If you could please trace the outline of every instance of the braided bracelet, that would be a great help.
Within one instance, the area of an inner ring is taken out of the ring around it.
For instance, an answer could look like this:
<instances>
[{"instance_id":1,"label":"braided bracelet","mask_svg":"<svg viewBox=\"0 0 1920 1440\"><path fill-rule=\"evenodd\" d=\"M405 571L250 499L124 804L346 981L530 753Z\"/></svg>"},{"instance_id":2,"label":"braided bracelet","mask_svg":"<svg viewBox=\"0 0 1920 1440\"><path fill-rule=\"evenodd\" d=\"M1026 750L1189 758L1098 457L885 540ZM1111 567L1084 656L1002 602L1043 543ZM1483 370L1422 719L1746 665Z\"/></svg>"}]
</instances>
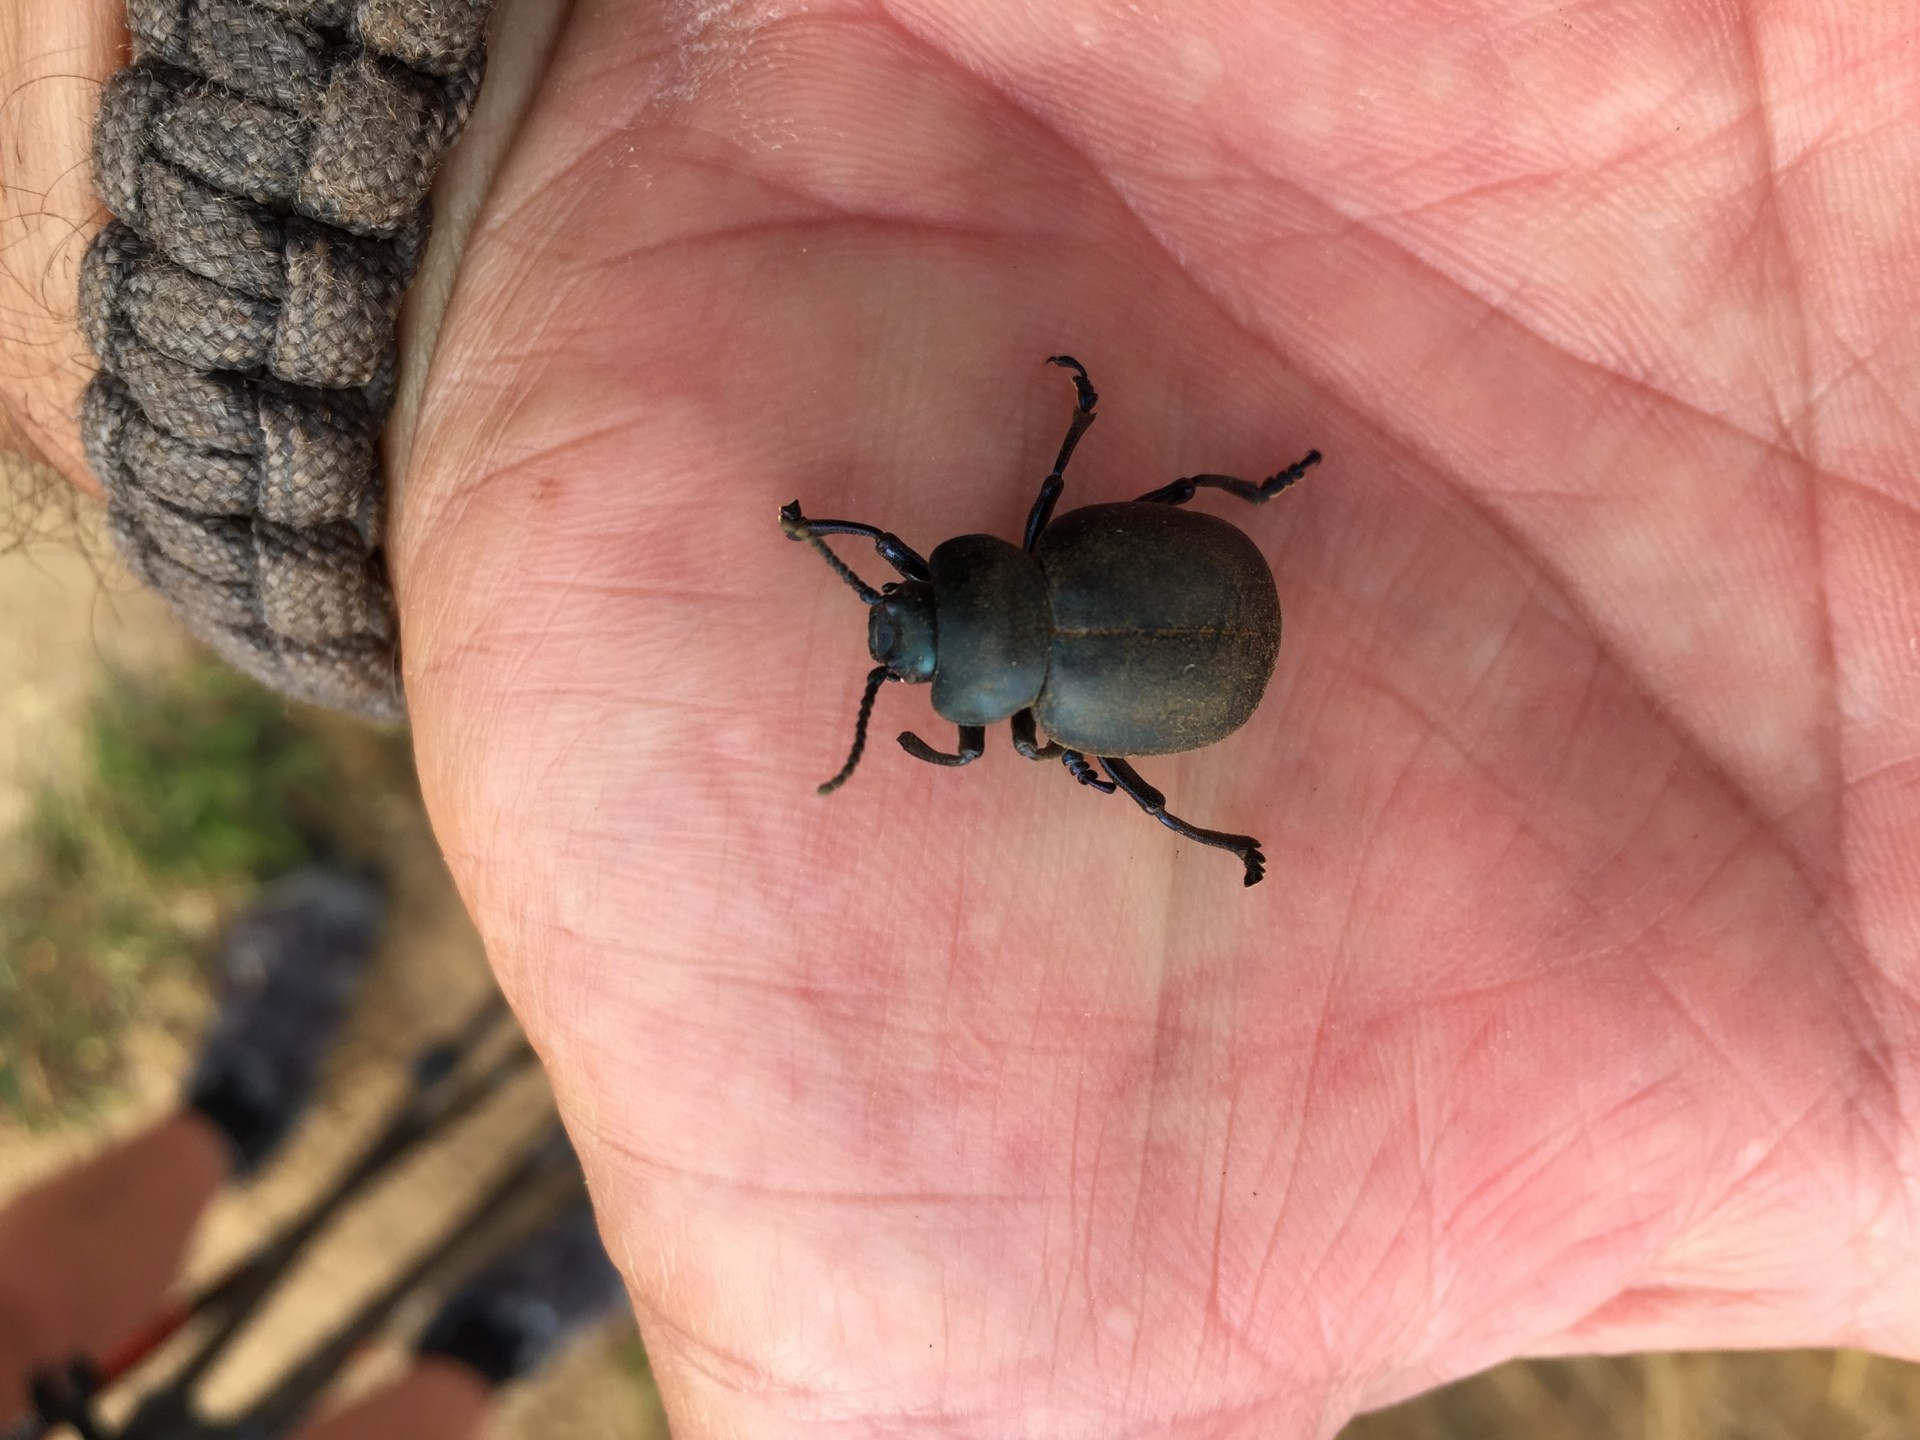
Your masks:
<instances>
[{"instance_id":1,"label":"braided bracelet","mask_svg":"<svg viewBox=\"0 0 1920 1440\"><path fill-rule=\"evenodd\" d=\"M432 172L466 121L484 68L483 29L492 0L127 0L135 60L106 86L93 133L97 183L114 217L88 249L80 277L80 318L101 367L87 391L82 425L89 460L107 492L109 529L129 566L171 602L195 634L234 665L289 696L383 720L403 717L394 607L381 550L385 488L375 444L394 394L396 313L426 246Z\"/></svg>"}]
</instances>

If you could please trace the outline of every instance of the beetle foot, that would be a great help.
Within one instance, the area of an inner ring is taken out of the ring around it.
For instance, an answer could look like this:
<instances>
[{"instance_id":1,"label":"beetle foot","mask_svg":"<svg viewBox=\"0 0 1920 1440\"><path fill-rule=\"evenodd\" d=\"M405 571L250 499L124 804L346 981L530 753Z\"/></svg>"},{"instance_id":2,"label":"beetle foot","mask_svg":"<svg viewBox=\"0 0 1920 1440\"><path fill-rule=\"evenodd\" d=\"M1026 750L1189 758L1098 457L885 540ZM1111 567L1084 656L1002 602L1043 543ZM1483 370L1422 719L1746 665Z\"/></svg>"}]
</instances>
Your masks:
<instances>
[{"instance_id":1,"label":"beetle foot","mask_svg":"<svg viewBox=\"0 0 1920 1440\"><path fill-rule=\"evenodd\" d=\"M1294 464L1267 478L1258 487L1259 503L1263 503L1301 479L1307 470L1320 463L1323 457L1316 447Z\"/></svg>"},{"instance_id":2,"label":"beetle foot","mask_svg":"<svg viewBox=\"0 0 1920 1440\"><path fill-rule=\"evenodd\" d=\"M1076 402L1078 410L1083 413L1091 413L1099 397L1092 387L1088 373L1082 363L1070 355L1056 355L1048 357L1047 363L1073 370L1076 389Z\"/></svg>"},{"instance_id":3,"label":"beetle foot","mask_svg":"<svg viewBox=\"0 0 1920 1440\"><path fill-rule=\"evenodd\" d=\"M1250 887L1259 883L1265 876L1265 857L1256 842L1240 853L1245 866L1244 886Z\"/></svg>"},{"instance_id":4,"label":"beetle foot","mask_svg":"<svg viewBox=\"0 0 1920 1440\"><path fill-rule=\"evenodd\" d=\"M780 526L791 540L804 540L809 537L804 529L805 519L801 511L800 503L797 499L781 507L779 514Z\"/></svg>"},{"instance_id":5,"label":"beetle foot","mask_svg":"<svg viewBox=\"0 0 1920 1440\"><path fill-rule=\"evenodd\" d=\"M1062 755L1063 763L1076 780L1082 784L1108 794L1112 794L1117 787L1113 782L1100 778L1099 773L1083 754L1077 751L1067 750Z\"/></svg>"}]
</instances>

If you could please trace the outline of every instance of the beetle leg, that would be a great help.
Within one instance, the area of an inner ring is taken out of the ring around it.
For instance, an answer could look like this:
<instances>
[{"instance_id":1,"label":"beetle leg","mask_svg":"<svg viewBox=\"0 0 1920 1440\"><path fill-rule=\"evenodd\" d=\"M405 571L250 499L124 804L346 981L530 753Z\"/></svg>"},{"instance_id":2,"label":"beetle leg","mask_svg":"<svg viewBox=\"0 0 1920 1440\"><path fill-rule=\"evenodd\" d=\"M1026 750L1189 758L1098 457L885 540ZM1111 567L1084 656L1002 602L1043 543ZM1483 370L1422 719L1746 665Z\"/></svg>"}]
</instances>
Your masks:
<instances>
[{"instance_id":1,"label":"beetle leg","mask_svg":"<svg viewBox=\"0 0 1920 1440\"><path fill-rule=\"evenodd\" d=\"M1296 463L1257 484L1233 477L1213 474L1203 474L1177 480L1139 497L1137 503L1161 503L1178 506L1191 500L1199 487L1219 488L1253 504L1262 504L1300 479L1308 469L1322 460L1321 453L1314 449Z\"/></svg>"},{"instance_id":2,"label":"beetle leg","mask_svg":"<svg viewBox=\"0 0 1920 1440\"><path fill-rule=\"evenodd\" d=\"M801 514L798 499L781 508L780 519L783 530L792 540L816 540L828 535L851 535L873 540L877 554L907 580L925 582L932 579L928 562L897 536L860 522L830 519L811 519Z\"/></svg>"},{"instance_id":3,"label":"beetle leg","mask_svg":"<svg viewBox=\"0 0 1920 1440\"><path fill-rule=\"evenodd\" d=\"M1098 758L1101 765L1118 785L1146 811L1175 832L1201 843L1232 851L1239 855L1245 866L1245 885L1252 886L1264 877L1265 860L1257 840L1249 836L1235 835L1197 827L1166 812L1164 794L1148 784L1124 759L1103 756Z\"/></svg>"},{"instance_id":4,"label":"beetle leg","mask_svg":"<svg viewBox=\"0 0 1920 1440\"><path fill-rule=\"evenodd\" d=\"M1094 410L1098 397L1083 366L1071 356L1060 355L1049 357L1048 363L1073 369L1077 396L1075 411L1051 472L1043 483L1029 516L1025 532L1024 550L1033 551L1040 533L1048 522L1063 488L1063 472L1070 456L1081 437L1094 420Z\"/></svg>"},{"instance_id":5,"label":"beetle leg","mask_svg":"<svg viewBox=\"0 0 1920 1440\"><path fill-rule=\"evenodd\" d=\"M902 732L898 737L899 744L912 756L929 763L946 766L963 766L979 758L984 751L985 731L984 726L958 726L958 753L951 754L934 750L913 732Z\"/></svg>"},{"instance_id":6,"label":"beetle leg","mask_svg":"<svg viewBox=\"0 0 1920 1440\"><path fill-rule=\"evenodd\" d=\"M1063 761L1070 773L1082 784L1109 795L1117 788L1113 782L1100 779L1097 771L1081 752L1069 749L1063 751Z\"/></svg>"},{"instance_id":7,"label":"beetle leg","mask_svg":"<svg viewBox=\"0 0 1920 1440\"><path fill-rule=\"evenodd\" d=\"M1035 717L1031 708L1026 708L1015 713L1011 718L1012 742L1017 753L1030 760L1041 761L1057 758L1066 752L1063 747L1052 741L1042 748L1038 743Z\"/></svg>"}]
</instances>

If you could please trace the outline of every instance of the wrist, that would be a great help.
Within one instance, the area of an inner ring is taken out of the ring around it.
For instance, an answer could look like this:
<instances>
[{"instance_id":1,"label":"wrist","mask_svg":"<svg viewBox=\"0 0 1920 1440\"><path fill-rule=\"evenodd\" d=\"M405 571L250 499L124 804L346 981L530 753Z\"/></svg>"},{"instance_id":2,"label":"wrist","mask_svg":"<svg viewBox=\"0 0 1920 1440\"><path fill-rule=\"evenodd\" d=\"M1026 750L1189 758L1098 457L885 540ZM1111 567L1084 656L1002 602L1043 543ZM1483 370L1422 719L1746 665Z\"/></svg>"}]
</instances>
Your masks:
<instances>
[{"instance_id":1,"label":"wrist","mask_svg":"<svg viewBox=\"0 0 1920 1440\"><path fill-rule=\"evenodd\" d=\"M93 186L90 153L91 124L102 85L125 60L127 37L121 0L0 0L0 96L4 96L8 145L0 160L0 220L5 238L0 267L0 307L9 322L0 334L0 442L54 468L89 494L100 493L84 459L79 430L80 397L95 367L77 319L77 281L82 255L104 215Z\"/></svg>"},{"instance_id":2,"label":"wrist","mask_svg":"<svg viewBox=\"0 0 1920 1440\"><path fill-rule=\"evenodd\" d=\"M467 242L481 216L490 190L534 99L573 0L495 0L488 30L487 71L472 113L458 143L444 161L432 188L433 223L428 245L401 311L398 326L399 381L380 445L390 487L389 504L400 503L416 423L442 321L452 298Z\"/></svg>"},{"instance_id":3,"label":"wrist","mask_svg":"<svg viewBox=\"0 0 1920 1440\"><path fill-rule=\"evenodd\" d=\"M83 337L77 313L79 268L87 247L106 215L95 185L91 155L92 130L101 89L130 56L123 0L0 0L0 92L6 99L8 150L0 160L0 218L6 241L0 272L0 302L10 322L0 336L0 448L45 463L89 495L100 496L80 439L81 396L98 365ZM468 232L530 100L567 7L563 0L499 0L492 27L489 75L463 143L435 185L435 225L429 248L403 314L399 333L401 386L385 443L394 474L400 473L415 406Z\"/></svg>"},{"instance_id":4,"label":"wrist","mask_svg":"<svg viewBox=\"0 0 1920 1440\"><path fill-rule=\"evenodd\" d=\"M64 432L35 447L80 480L87 462L109 497L108 527L128 568L168 599L197 637L241 670L297 699L387 720L401 717L394 613L383 548L388 472L377 451L402 370L395 316L429 239L430 186L444 153L468 120L484 68L489 0L453 7L291 0L279 6L197 11L171 0L128 1L137 61L107 81L90 134L95 183L116 219L95 234L78 268L79 329L100 363L77 404L86 460L70 459L75 383L94 368L83 359L51 406ZM431 342L431 323L417 328L413 359Z\"/></svg>"}]
</instances>

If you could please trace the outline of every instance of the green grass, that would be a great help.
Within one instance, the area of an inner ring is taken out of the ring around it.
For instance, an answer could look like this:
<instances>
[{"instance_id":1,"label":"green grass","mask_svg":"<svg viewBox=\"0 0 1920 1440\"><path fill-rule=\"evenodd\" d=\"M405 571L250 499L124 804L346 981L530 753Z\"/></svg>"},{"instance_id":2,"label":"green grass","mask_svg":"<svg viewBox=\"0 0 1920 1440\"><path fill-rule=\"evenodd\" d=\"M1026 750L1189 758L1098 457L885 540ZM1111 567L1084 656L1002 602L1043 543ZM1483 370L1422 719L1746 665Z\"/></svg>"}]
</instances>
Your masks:
<instances>
[{"instance_id":1,"label":"green grass","mask_svg":"<svg viewBox=\"0 0 1920 1440\"><path fill-rule=\"evenodd\" d=\"M647 1352L641 1339L635 1334L617 1342L613 1351L615 1363L632 1384L637 1409L632 1418L634 1435L665 1436L669 1433L667 1419Z\"/></svg>"},{"instance_id":2,"label":"green grass","mask_svg":"<svg viewBox=\"0 0 1920 1440\"><path fill-rule=\"evenodd\" d=\"M330 806L340 787L327 747L305 718L268 692L208 661L160 681L109 678L87 712L77 775L42 782L32 796L0 889L0 1109L34 1125L82 1113L110 1091L119 1073L122 1034L136 1018L151 1019L150 987L169 976L197 977L221 917L237 896L337 841Z\"/></svg>"}]
</instances>

